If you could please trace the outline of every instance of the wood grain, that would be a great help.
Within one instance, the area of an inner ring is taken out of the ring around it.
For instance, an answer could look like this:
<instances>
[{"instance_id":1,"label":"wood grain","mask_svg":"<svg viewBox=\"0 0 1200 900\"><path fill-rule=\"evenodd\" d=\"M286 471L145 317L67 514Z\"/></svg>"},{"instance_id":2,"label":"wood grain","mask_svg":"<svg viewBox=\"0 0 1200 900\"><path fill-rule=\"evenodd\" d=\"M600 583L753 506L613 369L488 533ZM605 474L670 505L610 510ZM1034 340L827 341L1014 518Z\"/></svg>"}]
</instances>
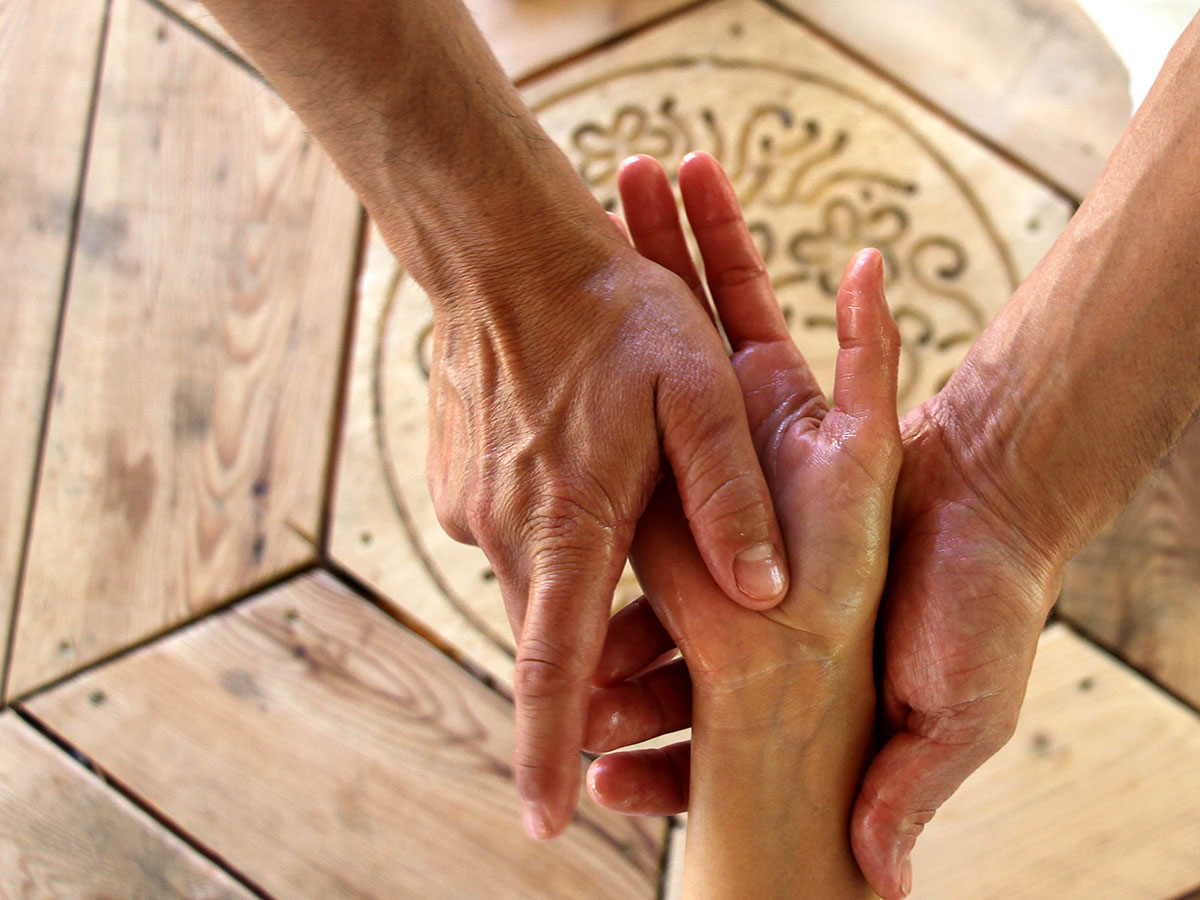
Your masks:
<instances>
[{"instance_id":1,"label":"wood grain","mask_svg":"<svg viewBox=\"0 0 1200 900\"><path fill-rule=\"evenodd\" d=\"M1008 745L970 777L927 826L914 851L915 900L1188 900L1200 873L1200 718L1061 625L1052 625L1043 635L1017 731ZM673 841L668 872L683 855L683 839ZM667 892L667 900L681 898L677 887Z\"/></svg>"},{"instance_id":2,"label":"wood grain","mask_svg":"<svg viewBox=\"0 0 1200 900\"><path fill-rule=\"evenodd\" d=\"M1123 512L1068 565L1058 606L1059 614L1200 709L1200 426L1192 424L1169 459L1147 481Z\"/></svg>"},{"instance_id":3,"label":"wood grain","mask_svg":"<svg viewBox=\"0 0 1200 900\"><path fill-rule=\"evenodd\" d=\"M902 16L891 0L777 0L936 106L1041 173L1079 199L1088 191L1131 116L1129 72L1097 26L1074 0L918 0L904 4Z\"/></svg>"},{"instance_id":4,"label":"wood grain","mask_svg":"<svg viewBox=\"0 0 1200 900\"><path fill-rule=\"evenodd\" d=\"M643 24L687 5L695 0L466 0L466 4L504 69L512 79L519 80L551 65L634 29ZM164 4L216 41L244 58L239 46L209 11L202 0L163 0Z\"/></svg>"},{"instance_id":5,"label":"wood grain","mask_svg":"<svg viewBox=\"0 0 1200 900\"><path fill-rule=\"evenodd\" d=\"M0 173L0 286L4 323L0 333L0 443L0 579L0 673L6 665L7 641L28 511L66 267L72 211L75 204L104 9L103 0L0 0Z\"/></svg>"},{"instance_id":6,"label":"wood grain","mask_svg":"<svg viewBox=\"0 0 1200 900\"><path fill-rule=\"evenodd\" d=\"M143 2L117 0L114 5L48 435L45 464L35 508L29 562L16 630L10 693L20 694L89 662L187 619L228 597L314 558L339 354L345 330L359 206L291 112L262 84Z\"/></svg>"},{"instance_id":7,"label":"wood grain","mask_svg":"<svg viewBox=\"0 0 1200 900\"><path fill-rule=\"evenodd\" d=\"M10 712L0 716L0 899L9 900L61 900L123 898L130 900L251 900L252 895L232 879L82 767Z\"/></svg>"},{"instance_id":8,"label":"wood grain","mask_svg":"<svg viewBox=\"0 0 1200 900\"><path fill-rule=\"evenodd\" d=\"M1196 886L1200 867L1200 717L1065 628L1055 624L1044 633L1018 729L1009 744L966 782L926 829L914 852L915 900L999 900L1018 896L1025 900L1170 900Z\"/></svg>"},{"instance_id":9,"label":"wood grain","mask_svg":"<svg viewBox=\"0 0 1200 900\"><path fill-rule=\"evenodd\" d=\"M295 898L490 898L648 899L655 896L664 827L661 821L624 819L585 802L565 835L551 844L537 845L520 834L518 802L511 780L512 707L442 655L323 573L300 579L34 698L29 710L273 896Z\"/></svg>"},{"instance_id":10,"label":"wood grain","mask_svg":"<svg viewBox=\"0 0 1200 900\"><path fill-rule=\"evenodd\" d=\"M813 35L792 18L753 1L710 3L558 69L529 86L525 96L601 203L614 204L616 165L630 152L657 154L671 170L688 150L709 149L726 163L767 257L767 267L801 349L827 385L833 369L832 296L843 266L860 246L879 245L890 269L889 298L904 333L903 403L912 407L932 393L1066 224L1070 204ZM494 576L480 550L454 543L439 526L426 486L427 373L431 316L428 300L374 235L363 276L333 518L331 551L338 561L506 684L512 672L512 639ZM619 589L618 603L638 593L631 577Z\"/></svg>"}]
</instances>

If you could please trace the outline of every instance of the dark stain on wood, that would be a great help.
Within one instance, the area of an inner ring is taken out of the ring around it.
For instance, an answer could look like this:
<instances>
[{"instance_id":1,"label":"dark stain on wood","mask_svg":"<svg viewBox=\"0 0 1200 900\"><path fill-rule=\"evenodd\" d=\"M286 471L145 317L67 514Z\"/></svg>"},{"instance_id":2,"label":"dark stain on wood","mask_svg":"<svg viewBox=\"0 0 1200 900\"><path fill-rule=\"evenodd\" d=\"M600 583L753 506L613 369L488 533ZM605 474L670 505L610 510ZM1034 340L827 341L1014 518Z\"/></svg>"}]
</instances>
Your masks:
<instances>
[{"instance_id":1,"label":"dark stain on wood","mask_svg":"<svg viewBox=\"0 0 1200 900\"><path fill-rule=\"evenodd\" d=\"M107 213L102 213L92 209L85 208L81 215L77 243L79 250L86 256L93 258L113 257L129 236L129 219L124 209L118 207Z\"/></svg>"},{"instance_id":2,"label":"dark stain on wood","mask_svg":"<svg viewBox=\"0 0 1200 900\"><path fill-rule=\"evenodd\" d=\"M105 476L103 510L119 512L125 519L132 533L140 534L150 516L158 479L157 472L150 454L145 452L135 461L129 461L124 434L110 431L106 451Z\"/></svg>"},{"instance_id":3,"label":"dark stain on wood","mask_svg":"<svg viewBox=\"0 0 1200 900\"><path fill-rule=\"evenodd\" d=\"M255 678L249 671L239 668L225 670L219 677L219 683L223 690L238 699L260 701L265 699L265 694Z\"/></svg>"},{"instance_id":4,"label":"dark stain on wood","mask_svg":"<svg viewBox=\"0 0 1200 900\"><path fill-rule=\"evenodd\" d=\"M210 385L199 384L189 380L177 382L172 395L172 430L175 438L198 440L203 438L208 434L211 424L211 412L213 404L213 392Z\"/></svg>"}]
</instances>

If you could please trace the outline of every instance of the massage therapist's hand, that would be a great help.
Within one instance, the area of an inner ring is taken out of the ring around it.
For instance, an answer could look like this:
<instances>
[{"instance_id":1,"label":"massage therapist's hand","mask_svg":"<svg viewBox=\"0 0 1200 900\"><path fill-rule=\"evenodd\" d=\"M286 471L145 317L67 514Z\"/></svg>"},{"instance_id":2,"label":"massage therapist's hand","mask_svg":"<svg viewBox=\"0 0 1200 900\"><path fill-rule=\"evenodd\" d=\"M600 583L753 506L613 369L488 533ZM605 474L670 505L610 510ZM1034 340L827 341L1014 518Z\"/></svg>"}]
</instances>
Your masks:
<instances>
[{"instance_id":1,"label":"massage therapist's hand","mask_svg":"<svg viewBox=\"0 0 1200 900\"><path fill-rule=\"evenodd\" d=\"M876 707L872 666L875 615L887 568L892 496L901 459L895 388L900 337L883 298L882 260L877 250L860 253L847 269L837 300L839 354L831 407L790 337L760 258L747 236L729 185L712 158L698 153L681 166L680 185L720 320L734 351L730 361L743 390L750 426L783 532L792 582L780 606L760 612L729 604L697 553L671 484L660 487L638 527L631 557L647 597L619 615L614 626L647 615L647 602L684 658L643 674L643 684L692 679L694 740L690 752L691 813L684 881L685 900L736 898L860 898L870 894L848 842L850 814L869 748ZM657 163L643 158L632 165L643 170L667 220L675 219L671 188ZM604 756L590 772L594 790L626 767L639 768L643 753ZM681 239L674 246L642 247L693 283L697 279ZM645 221L630 214L633 235L646 235ZM657 752L666 760L687 752L679 747Z\"/></svg>"},{"instance_id":2,"label":"massage therapist's hand","mask_svg":"<svg viewBox=\"0 0 1200 900\"><path fill-rule=\"evenodd\" d=\"M518 645L515 674L517 787L527 802L526 825L534 836L550 837L566 825L576 802L590 682L600 655L614 590L628 554L636 525L658 481L665 475L674 482L706 566L725 595L754 609L773 606L786 589L786 562L768 493L751 441L740 391L713 323L683 280L637 254L601 216L602 238L579 246L578 258L563 260L548 252L537 285L513 273L509 298L482 309L463 302L436 308L430 385L431 441L427 472L439 518L452 537L480 545L494 568Z\"/></svg>"},{"instance_id":3,"label":"massage therapist's hand","mask_svg":"<svg viewBox=\"0 0 1200 900\"><path fill-rule=\"evenodd\" d=\"M903 419L903 465L895 498L892 560L881 612L880 641L883 652L879 699L887 741L868 769L854 813L852 834L856 858L877 892L888 898L903 896L913 877L906 858L923 824L973 770L1004 744L1013 731L1042 624L1058 587L1063 557L1043 551L1026 538L982 465L974 442L957 428L937 397ZM588 749L607 751L690 725L693 684L681 664L642 671L675 642L646 605L638 604L614 618L597 681L610 685L595 695ZM688 748L679 746L666 751L644 751L599 770L592 784L600 802L630 813L665 814L688 808ZM663 254L668 233L683 247L672 198L658 183L657 166L650 160L637 160L622 171L622 198L634 241L663 264L685 273L691 265L685 251ZM707 229L709 257L752 252L751 238L740 228ZM727 192L724 206L705 213L715 221L740 221L735 199ZM716 178L698 167L688 174L693 184ZM805 576L793 558L793 578ZM658 245L647 245L645 235L653 234Z\"/></svg>"}]
</instances>

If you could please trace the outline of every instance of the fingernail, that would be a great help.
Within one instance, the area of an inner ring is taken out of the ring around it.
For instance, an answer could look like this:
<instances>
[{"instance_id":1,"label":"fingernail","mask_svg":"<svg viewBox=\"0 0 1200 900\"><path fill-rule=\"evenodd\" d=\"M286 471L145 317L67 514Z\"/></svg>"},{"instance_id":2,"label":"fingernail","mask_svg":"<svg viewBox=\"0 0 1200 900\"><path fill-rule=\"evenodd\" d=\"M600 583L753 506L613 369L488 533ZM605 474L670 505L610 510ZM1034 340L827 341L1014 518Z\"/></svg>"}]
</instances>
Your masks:
<instances>
[{"instance_id":1,"label":"fingernail","mask_svg":"<svg viewBox=\"0 0 1200 900\"><path fill-rule=\"evenodd\" d=\"M899 878L901 891L904 896L908 896L911 893L913 880L913 869L910 857L905 857L900 866L900 874Z\"/></svg>"},{"instance_id":2,"label":"fingernail","mask_svg":"<svg viewBox=\"0 0 1200 900\"><path fill-rule=\"evenodd\" d=\"M553 834L548 811L544 805L533 802L525 802L524 807L524 825L529 836L535 840L542 841L548 840Z\"/></svg>"},{"instance_id":3,"label":"fingernail","mask_svg":"<svg viewBox=\"0 0 1200 900\"><path fill-rule=\"evenodd\" d=\"M760 601L773 600L779 598L784 589L785 579L776 548L770 543L761 543L742 551L734 560L733 571L738 588L746 595Z\"/></svg>"}]
</instances>

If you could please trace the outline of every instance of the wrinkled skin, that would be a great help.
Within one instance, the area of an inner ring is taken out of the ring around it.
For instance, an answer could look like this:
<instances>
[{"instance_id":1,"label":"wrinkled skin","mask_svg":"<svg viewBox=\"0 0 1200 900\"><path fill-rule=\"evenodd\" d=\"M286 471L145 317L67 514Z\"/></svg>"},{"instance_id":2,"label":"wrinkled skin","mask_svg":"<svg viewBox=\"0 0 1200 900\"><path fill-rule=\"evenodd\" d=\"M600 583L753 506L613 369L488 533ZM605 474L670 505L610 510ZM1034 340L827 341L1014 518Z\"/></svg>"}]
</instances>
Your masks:
<instances>
[{"instance_id":1,"label":"wrinkled skin","mask_svg":"<svg viewBox=\"0 0 1200 900\"><path fill-rule=\"evenodd\" d=\"M908 855L924 824L970 773L997 751L1013 733L1041 628L1059 587L1064 559L1045 552L1024 534L1003 487L986 474L998 470L957 425L951 405L939 394L901 420L903 459L893 508L891 562L878 625L880 750L868 767L853 814L850 833L856 858L875 890L888 900L905 896L913 881ZM599 753L688 726L691 719L691 691L686 668L642 672L672 646L668 632L642 609L612 620L592 702L588 748ZM687 809L687 751L678 747L669 752L643 751L599 772L591 784L598 802L629 813L666 814ZM670 269L685 272L684 259L662 253L667 198L655 189L651 160L627 163L620 182L629 231L640 250ZM732 230L725 237L731 246L750 238ZM638 239L642 230L656 233L656 245Z\"/></svg>"},{"instance_id":2,"label":"wrinkled skin","mask_svg":"<svg viewBox=\"0 0 1200 900\"><path fill-rule=\"evenodd\" d=\"M547 299L546 285L515 309L493 309L485 316L463 306L437 309L430 385L431 437L427 474L439 520L454 538L480 545L494 568L517 641L515 692L517 736L515 771L530 835L547 839L565 828L577 801L590 679L598 661L614 592L638 522L659 479L672 472L693 533L713 576L733 602L760 609L777 603L786 587L786 561L770 499L753 447L737 382L710 318L681 279L637 254L614 230L605 240L609 262L583 267L587 274L565 279ZM750 563L735 561L749 547ZM546 271L558 265L547 253Z\"/></svg>"}]
</instances>

